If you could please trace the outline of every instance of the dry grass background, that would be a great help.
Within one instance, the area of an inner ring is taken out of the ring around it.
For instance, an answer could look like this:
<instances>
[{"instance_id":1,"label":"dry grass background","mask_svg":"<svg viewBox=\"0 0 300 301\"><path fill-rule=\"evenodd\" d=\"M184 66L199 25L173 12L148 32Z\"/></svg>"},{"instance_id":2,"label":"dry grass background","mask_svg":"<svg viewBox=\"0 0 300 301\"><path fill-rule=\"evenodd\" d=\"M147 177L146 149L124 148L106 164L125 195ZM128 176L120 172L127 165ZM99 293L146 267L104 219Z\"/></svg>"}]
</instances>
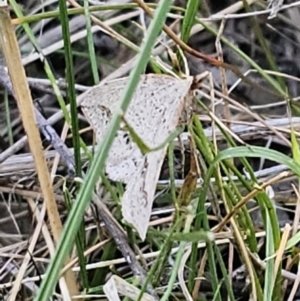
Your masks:
<instances>
[{"instance_id":1,"label":"dry grass background","mask_svg":"<svg viewBox=\"0 0 300 301\"><path fill-rule=\"evenodd\" d=\"M255 26L259 26L266 46L272 54L278 70L285 76L285 88L292 100L289 104L274 88L253 69L249 76L254 85L244 82L238 82L238 77L230 71L225 71L228 88L239 83L230 95L230 101L224 101L220 69L188 53L184 53L188 67L193 76L209 70L213 75L216 100L212 101L210 91L211 87L204 86L201 98L208 108L226 126L246 144L261 146L292 156L290 140L292 125L297 136L299 128L298 108L300 63L299 55L300 35L300 2L286 1L283 8L276 17L270 19L266 1L250 1L251 14L244 9L236 9L236 1L201 1L197 16L218 32L222 21L215 18L226 9L231 15L227 17L222 35L232 44L244 52L263 69L272 70L256 33ZM15 100L7 95L3 86L0 97L0 150L2 154L10 150L10 155L0 165L0 299L7 300L12 293L12 287L16 279L38 223L43 199L32 156L27 143L16 149L16 143L24 138L24 131ZM88 210L84 218L86 262L87 268L86 276L90 289L82 293L88 298L104 299L102 284L114 274L130 280L133 274L109 233L93 208ZM16 33L32 96L43 115L48 118L61 112L56 96L48 81L38 55L20 25L15 25ZM131 71L136 53L110 34L96 28L93 37L100 80L109 80L125 76ZM46 56L63 95L66 95L65 82L65 60L63 51L61 24L57 18L49 18L30 23L38 44ZM48 228L48 221L45 216L45 224L38 236L27 264L17 296L19 300L32 299L37 293L39 285L48 265L53 242ZM236 245L234 232L228 223L216 239L230 275L235 300L254 300L239 250ZM78 94L94 84L88 55L84 15L70 16L70 30L73 41L72 46L75 82ZM144 35L144 27L150 23L149 17L139 9L118 9L98 12L96 16L122 36L136 45L140 45ZM292 234L297 232L299 215L298 178L290 174L272 184L279 225L283 228L287 223L293 227ZM50 170L57 175L53 180L53 188L62 223L68 214L65 191L65 184L71 196L76 193L75 185L68 177L64 163L54 164L55 151L48 150L49 143L44 140L45 154ZM152 225L164 230L172 223L172 198L166 190L164 181L170 177L167 159L161 173L160 189L154 206ZM293 290L298 280L298 249L294 248L293 253L284 255L284 282L280 284L282 288L282 300L296 300L300 298L298 286ZM188 43L192 48L217 58L216 36L198 24L193 27ZM162 240L152 238L141 244L135 237L132 249L136 254L145 254L141 264L146 273L156 257ZM248 159L260 183L264 183L287 169L283 166L279 166L268 160ZM38 13L58 10L58 1L32 1L18 1L24 16L33 16ZM201 267L197 265L197 271L204 279L194 289L194 299L213 300L214 296L209 273L201 273ZM175 44L163 33L152 52L167 64L171 66L170 51L176 51ZM221 43L224 61L236 66L244 73L253 68L225 43ZM257 209L250 213L257 235L260 257L264 258L265 233L260 211ZM174 156L176 175L176 184L180 186L189 168L189 152L186 153L186 163L182 162L181 150L175 146ZM228 213L222 204L222 197L217 190L209 193L206 204L212 228L220 222L211 207L211 199L215 198L219 202L222 218ZM174 258L170 257L164 269L164 274L155 285L157 294L161 296L165 290ZM198 116L204 126L207 139L212 140L212 121L204 109ZM119 206L100 188L105 203L120 221ZM179 13L174 12L167 18L167 23L177 34L180 30ZM74 250L71 255L79 289L83 290L83 276L78 274L78 259ZM186 299L180 278L172 291L172 299ZM216 128L215 136L220 150L227 148L228 142ZM87 145L93 145L92 131L84 131L81 136ZM53 125L58 133L63 131L64 121L60 116ZM226 287L220 283L220 300L227 300L228 294ZM89 126L78 108L80 130ZM56 290L55 299L65 299L60 287ZM186 1L174 1L174 6L186 7ZM0 59L0 78L5 66L4 59ZM86 171L88 159L84 154L81 161ZM198 253L200 263L205 252L202 246ZM67 137L65 143L72 150L72 139ZM12 20L17 20L12 4L11 14ZM242 171L243 165L236 159L236 167ZM146 72L153 72L154 68L149 63ZM263 272L262 262L254 263ZM241 194L245 196L248 192L240 186ZM90 1L90 6L99 5L98 1ZM115 1L105 1L106 5L119 2ZM248 209L254 207L255 203L248 205ZM265 87L270 93L257 87ZM68 1L70 8L75 2ZM196 189L195 196L200 194Z\"/></svg>"}]
</instances>

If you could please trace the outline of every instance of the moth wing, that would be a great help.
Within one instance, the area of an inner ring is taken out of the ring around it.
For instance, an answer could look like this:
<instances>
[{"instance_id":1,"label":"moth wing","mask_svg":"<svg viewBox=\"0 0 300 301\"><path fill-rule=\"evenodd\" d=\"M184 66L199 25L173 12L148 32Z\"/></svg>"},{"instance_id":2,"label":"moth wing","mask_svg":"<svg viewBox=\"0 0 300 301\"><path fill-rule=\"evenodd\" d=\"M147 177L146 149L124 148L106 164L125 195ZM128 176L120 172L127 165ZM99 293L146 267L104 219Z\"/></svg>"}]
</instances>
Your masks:
<instances>
[{"instance_id":1,"label":"moth wing","mask_svg":"<svg viewBox=\"0 0 300 301\"><path fill-rule=\"evenodd\" d=\"M122 198L122 214L126 222L134 226L142 240L145 239L151 214L156 188L156 184L158 180L166 149L164 148L150 153L145 156L143 162L139 166L136 174L128 183L124 194Z\"/></svg>"}]
</instances>

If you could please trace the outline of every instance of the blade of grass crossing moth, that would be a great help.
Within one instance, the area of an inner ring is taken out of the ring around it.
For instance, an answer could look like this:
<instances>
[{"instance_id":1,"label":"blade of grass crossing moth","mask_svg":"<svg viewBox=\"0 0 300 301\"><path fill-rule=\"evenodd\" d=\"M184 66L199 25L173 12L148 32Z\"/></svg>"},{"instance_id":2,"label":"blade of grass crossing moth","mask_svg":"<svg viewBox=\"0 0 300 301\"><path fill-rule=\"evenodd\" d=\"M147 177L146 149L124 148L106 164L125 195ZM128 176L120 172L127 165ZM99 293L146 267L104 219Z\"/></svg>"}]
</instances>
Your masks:
<instances>
[{"instance_id":1,"label":"blade of grass crossing moth","mask_svg":"<svg viewBox=\"0 0 300 301\"><path fill-rule=\"evenodd\" d=\"M80 226L78 220L82 219L85 209L90 201L95 184L99 177L99 171L103 170L108 152L117 131L120 125L120 118L118 114L115 114L112 119L108 133L101 146L100 145L92 163L86 179L79 192L65 224L61 238L57 246L55 255L50 262L44 279L43 279L37 295L34 300L37 301L48 301L52 294L59 275L60 270L65 259L70 250L71 245ZM145 68L151 55L151 51L156 41L158 35L166 18L168 12L173 1L169 0L159 2L154 18L151 22L142 45L138 56L137 63L131 73L129 81L124 94L120 102L122 111L125 111L129 105L131 98L138 83L140 74Z\"/></svg>"}]
</instances>

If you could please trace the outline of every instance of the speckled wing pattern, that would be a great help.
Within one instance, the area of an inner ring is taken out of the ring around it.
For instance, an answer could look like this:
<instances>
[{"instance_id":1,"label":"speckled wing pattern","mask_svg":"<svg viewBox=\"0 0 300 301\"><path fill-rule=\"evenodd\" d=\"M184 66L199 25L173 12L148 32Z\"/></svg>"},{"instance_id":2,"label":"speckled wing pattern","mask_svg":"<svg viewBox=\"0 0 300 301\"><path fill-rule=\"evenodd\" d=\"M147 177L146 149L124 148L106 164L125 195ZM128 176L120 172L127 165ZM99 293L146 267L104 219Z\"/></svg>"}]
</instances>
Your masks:
<instances>
[{"instance_id":1,"label":"speckled wing pattern","mask_svg":"<svg viewBox=\"0 0 300 301\"><path fill-rule=\"evenodd\" d=\"M124 219L137 229L142 239L145 237L151 212L154 195L161 167L166 151L166 147L154 152L143 155L138 147L132 140L127 131L119 129L110 150L106 163L106 173L111 180L123 182L127 184L122 201L122 211ZM182 80L170 76L149 74L141 76L140 80L127 111L125 117L128 123L149 148L154 148L162 144L175 129L185 104L186 99L189 95L193 80L192 76ZM119 103L122 97L128 78L121 78L93 88L85 93L81 108L96 134L97 143L101 144L107 132L112 115L119 110Z\"/></svg>"}]
</instances>

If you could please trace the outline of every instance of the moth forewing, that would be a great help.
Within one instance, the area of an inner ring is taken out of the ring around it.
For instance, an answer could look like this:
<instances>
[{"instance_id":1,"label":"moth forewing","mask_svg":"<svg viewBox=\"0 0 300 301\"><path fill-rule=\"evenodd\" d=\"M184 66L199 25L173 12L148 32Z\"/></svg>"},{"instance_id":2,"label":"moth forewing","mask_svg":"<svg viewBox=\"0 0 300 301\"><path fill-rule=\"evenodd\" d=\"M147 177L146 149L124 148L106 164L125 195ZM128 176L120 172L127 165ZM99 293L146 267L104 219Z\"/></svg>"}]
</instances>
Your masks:
<instances>
[{"instance_id":1,"label":"moth forewing","mask_svg":"<svg viewBox=\"0 0 300 301\"><path fill-rule=\"evenodd\" d=\"M134 226L142 240L145 239L152 210L153 202L156 189L156 184L158 180L161 168L166 151L166 148L146 154L138 172L136 177L131 179L128 183L122 199L122 214L126 222Z\"/></svg>"},{"instance_id":2,"label":"moth forewing","mask_svg":"<svg viewBox=\"0 0 300 301\"><path fill-rule=\"evenodd\" d=\"M141 76L140 80L129 106L124 116L130 127L135 133L150 149L154 149L163 143L176 128L179 120L188 119L191 96L191 87L195 78L189 77L181 80L170 76L150 74ZM126 130L120 129L117 133L109 153L106 163L106 172L110 180L121 181L127 184L122 200L122 211L124 219L135 227L142 239L145 238L151 213L156 186L166 151L167 145L158 150L143 155L137 145ZM97 142L101 143L106 134L112 114L118 113L120 106L119 102L125 89L128 78L123 78L92 88L82 103L83 111L96 134Z\"/></svg>"}]
</instances>

